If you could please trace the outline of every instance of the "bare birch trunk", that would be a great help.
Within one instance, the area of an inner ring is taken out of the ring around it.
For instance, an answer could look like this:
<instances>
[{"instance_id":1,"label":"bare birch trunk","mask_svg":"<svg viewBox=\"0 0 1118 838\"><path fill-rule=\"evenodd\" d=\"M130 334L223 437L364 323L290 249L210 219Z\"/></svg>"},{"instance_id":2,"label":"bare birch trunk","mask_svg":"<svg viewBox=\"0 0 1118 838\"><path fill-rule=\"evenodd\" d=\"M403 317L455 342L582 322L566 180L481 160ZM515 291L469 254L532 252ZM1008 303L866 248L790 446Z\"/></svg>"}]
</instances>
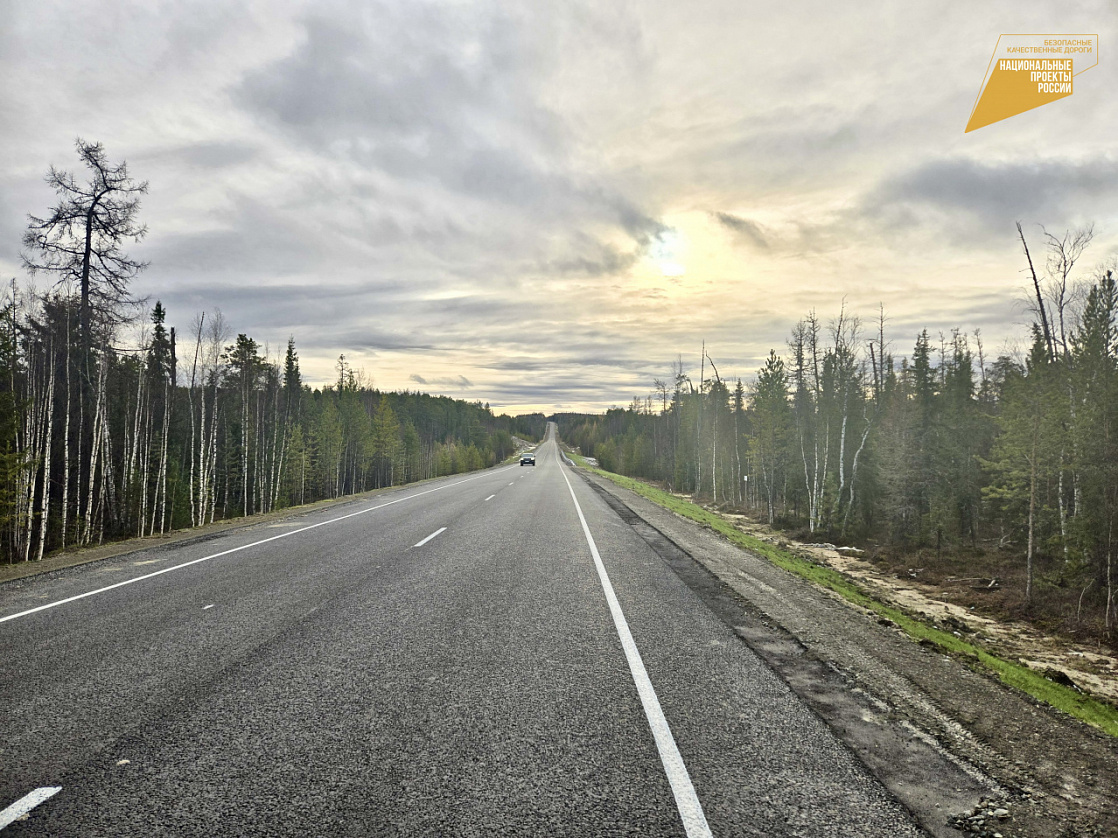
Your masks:
<instances>
[{"instance_id":1,"label":"bare birch trunk","mask_svg":"<svg viewBox=\"0 0 1118 838\"><path fill-rule=\"evenodd\" d=\"M814 494L813 493L813 481L811 478L802 429L800 433L801 453L804 468L805 484L805 488L808 494L808 506L809 530L813 532L812 525L814 521L814 514L812 506Z\"/></svg>"},{"instance_id":2,"label":"bare birch trunk","mask_svg":"<svg viewBox=\"0 0 1118 838\"><path fill-rule=\"evenodd\" d=\"M844 384L843 412L840 433L839 459L838 466L839 485L834 504L832 514L835 518L841 506L842 496L846 485L845 464L845 439L848 422L849 400L849 387Z\"/></svg>"},{"instance_id":3,"label":"bare birch trunk","mask_svg":"<svg viewBox=\"0 0 1118 838\"><path fill-rule=\"evenodd\" d=\"M88 490L82 540L82 544L89 544L92 540L93 511L99 455L103 447L97 443L104 431L101 426L103 421L104 410L105 380L105 362L102 358L98 370L98 383L95 403L93 432L91 440L90 461L88 476Z\"/></svg>"},{"instance_id":4,"label":"bare birch trunk","mask_svg":"<svg viewBox=\"0 0 1118 838\"><path fill-rule=\"evenodd\" d=\"M696 429L696 449L695 453L696 467L696 484L693 498L697 498L701 492L701 464L702 460L701 443L703 405L702 401L703 397L702 389L705 376L705 364L706 356L704 339L702 348L700 381L698 391L698 403Z\"/></svg>"},{"instance_id":5,"label":"bare birch trunk","mask_svg":"<svg viewBox=\"0 0 1118 838\"><path fill-rule=\"evenodd\" d=\"M40 525L37 561L42 561L47 538L50 503L50 483L52 460L52 446L55 392L55 375L56 367L53 356L53 338L48 345L47 358L50 370L47 387L47 402L43 441L43 470L42 493L40 507Z\"/></svg>"},{"instance_id":6,"label":"bare birch trunk","mask_svg":"<svg viewBox=\"0 0 1118 838\"><path fill-rule=\"evenodd\" d=\"M40 432L40 416L42 412L41 399L37 397L37 374L36 354L33 350L29 353L28 366L28 400L31 406L25 416L25 450L35 459L38 455ZM34 505L38 480L37 474L38 468L27 467L26 492L21 506L26 511L22 529L23 534L22 552L24 561L30 561L31 542L33 537Z\"/></svg>"},{"instance_id":7,"label":"bare birch trunk","mask_svg":"<svg viewBox=\"0 0 1118 838\"><path fill-rule=\"evenodd\" d=\"M215 520L217 495L215 481L217 453L217 428L219 412L216 400L217 388L215 383L214 391L215 395L215 400L212 411L212 428L210 444L208 473L210 502L209 520L211 524Z\"/></svg>"},{"instance_id":8,"label":"bare birch trunk","mask_svg":"<svg viewBox=\"0 0 1118 838\"><path fill-rule=\"evenodd\" d=\"M144 407L143 420L143 435L140 458L140 501L138 517L139 528L138 535L142 538L146 533L146 527L149 489L152 430L153 414L150 395Z\"/></svg>"},{"instance_id":9,"label":"bare birch trunk","mask_svg":"<svg viewBox=\"0 0 1118 838\"><path fill-rule=\"evenodd\" d=\"M250 513L250 480L248 470L248 394L247 387L242 386L242 429L242 473L243 513L246 518Z\"/></svg>"},{"instance_id":10,"label":"bare birch trunk","mask_svg":"<svg viewBox=\"0 0 1118 838\"><path fill-rule=\"evenodd\" d=\"M815 504L816 516L815 529L818 529L821 525L826 476L829 470L830 440L828 423L824 429L823 463L821 470L817 465L816 478L817 487L816 490L816 500Z\"/></svg>"},{"instance_id":11,"label":"bare birch trunk","mask_svg":"<svg viewBox=\"0 0 1118 838\"><path fill-rule=\"evenodd\" d=\"M158 503L159 531L161 535L165 533L166 519L167 469L169 426L171 411L172 388L169 378L165 384L164 413L162 425L162 433L159 470L157 477L157 486L156 490ZM154 522L150 531L154 532ZM155 511L155 504L153 504L153 515Z\"/></svg>"},{"instance_id":12,"label":"bare birch trunk","mask_svg":"<svg viewBox=\"0 0 1118 838\"><path fill-rule=\"evenodd\" d=\"M65 413L63 447L63 472L61 518L61 549L65 550L67 545L70 477L70 456L71 444L70 439L72 402L71 397L72 390L71 383L71 335L69 310L67 309L66 343L65 347L66 387Z\"/></svg>"},{"instance_id":13,"label":"bare birch trunk","mask_svg":"<svg viewBox=\"0 0 1118 838\"><path fill-rule=\"evenodd\" d=\"M113 482L111 448L111 441L109 432L106 401L102 399L101 443L100 447L101 473L100 488L98 494L97 508L95 515L98 527L98 544L103 544L105 515L111 501L113 492ZM104 387L104 380L100 386Z\"/></svg>"},{"instance_id":14,"label":"bare birch trunk","mask_svg":"<svg viewBox=\"0 0 1118 838\"><path fill-rule=\"evenodd\" d=\"M712 467L711 471L713 498L713 502L717 504L718 497L717 488L717 439L718 435L717 420L717 406L715 406L715 416L712 429Z\"/></svg>"},{"instance_id":15,"label":"bare birch trunk","mask_svg":"<svg viewBox=\"0 0 1118 838\"><path fill-rule=\"evenodd\" d=\"M126 490L132 487L138 465L139 449L142 436L141 425L143 415L142 410L144 392L143 383L144 376L141 369L137 377L136 404L133 421L133 433L125 477L126 483Z\"/></svg>"},{"instance_id":16,"label":"bare birch trunk","mask_svg":"<svg viewBox=\"0 0 1118 838\"><path fill-rule=\"evenodd\" d=\"M195 448L196 436L196 420L194 402L194 372L192 376L188 397L188 410L190 417L190 439L187 447L189 458L189 478L188 489L190 509L191 526L197 526L195 487L195 476L196 452ZM197 353L195 359L195 370L196 372Z\"/></svg>"},{"instance_id":17,"label":"bare birch trunk","mask_svg":"<svg viewBox=\"0 0 1118 838\"><path fill-rule=\"evenodd\" d=\"M849 484L849 492L848 501L843 520L841 533L845 535L851 510L854 504L857 468L859 458L866 444L872 423L868 420L863 435L858 448L853 456L851 476Z\"/></svg>"},{"instance_id":18,"label":"bare birch trunk","mask_svg":"<svg viewBox=\"0 0 1118 838\"><path fill-rule=\"evenodd\" d=\"M83 474L85 425L87 409L83 395L87 393L87 388L82 386L81 376L79 375L78 388L78 424L76 436L76 454L77 472L75 484L76 503L74 527L77 531L74 536L81 544L81 523L83 519ZM88 381L88 360L82 360L86 367Z\"/></svg>"},{"instance_id":19,"label":"bare birch trunk","mask_svg":"<svg viewBox=\"0 0 1118 838\"><path fill-rule=\"evenodd\" d=\"M740 439L739 418L738 411L735 409L734 424L734 443L736 466L734 476L735 492L739 505L744 504L745 500L742 488L742 476L740 452Z\"/></svg>"}]
</instances>

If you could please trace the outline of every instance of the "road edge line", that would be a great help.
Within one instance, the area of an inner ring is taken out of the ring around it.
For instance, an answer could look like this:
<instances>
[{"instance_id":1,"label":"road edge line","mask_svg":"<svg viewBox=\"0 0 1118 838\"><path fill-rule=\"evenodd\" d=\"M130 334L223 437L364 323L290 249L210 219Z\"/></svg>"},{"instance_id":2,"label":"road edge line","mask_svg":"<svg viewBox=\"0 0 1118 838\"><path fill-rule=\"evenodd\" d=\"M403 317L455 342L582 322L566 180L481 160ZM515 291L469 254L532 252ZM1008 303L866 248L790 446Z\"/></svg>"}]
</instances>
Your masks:
<instances>
[{"instance_id":1,"label":"road edge line","mask_svg":"<svg viewBox=\"0 0 1118 838\"><path fill-rule=\"evenodd\" d=\"M560 462L560 471L571 495L605 595L611 616L623 648L628 665L652 733L686 833L689 838L714 838L711 831L687 769L674 738L616 595L572 486Z\"/></svg>"}]
</instances>

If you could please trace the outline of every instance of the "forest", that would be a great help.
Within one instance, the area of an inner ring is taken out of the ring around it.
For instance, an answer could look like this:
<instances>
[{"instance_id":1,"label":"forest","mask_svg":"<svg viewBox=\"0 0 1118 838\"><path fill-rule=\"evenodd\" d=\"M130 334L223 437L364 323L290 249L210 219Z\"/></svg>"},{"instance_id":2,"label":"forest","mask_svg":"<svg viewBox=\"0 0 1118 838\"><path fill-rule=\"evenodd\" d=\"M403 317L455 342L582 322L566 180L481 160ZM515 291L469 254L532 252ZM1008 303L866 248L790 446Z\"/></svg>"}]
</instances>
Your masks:
<instances>
[{"instance_id":1,"label":"forest","mask_svg":"<svg viewBox=\"0 0 1118 838\"><path fill-rule=\"evenodd\" d=\"M1118 441L1115 411L1118 394L1118 293L1113 270L1102 266L1080 281L1072 271L1092 242L1091 228L1056 235L1044 232L1044 256L1035 260L1019 224L1033 321L1020 354L986 358L980 331L917 335L910 355L894 355L883 309L869 328L844 309L826 323L813 311L796 324L783 351L773 349L750 385L723 379L704 344L699 363L688 370L682 360L646 394L603 415L563 414L556 417L562 438L609 471L650 480L702 502L742 512L813 541L859 544L902 556L954 554L974 562L998 555L1021 567L1018 610L1035 613L1046 600L1064 625L1094 623L1097 635L1115 639L1118 614L1114 568L1118 509Z\"/></svg>"},{"instance_id":2,"label":"forest","mask_svg":"<svg viewBox=\"0 0 1118 838\"><path fill-rule=\"evenodd\" d=\"M170 324L163 305L133 298L128 285L146 265L129 257L124 248L147 233L138 220L139 202L148 185L131 179L124 163L112 165L100 144L76 141L84 178L51 167L47 180L59 199L46 218L30 216L22 253L27 273L46 277L46 291L23 290L13 277L0 301L0 542L6 563L39 560L52 551L151 534L494 465L516 452L513 435L538 440L546 427L543 415L495 416L488 405L413 392L381 392L340 355L332 384L313 388L304 383L293 338L282 357L274 357L247 334L237 334L218 309L194 314L184 337ZM133 346L120 346L128 330L140 336Z\"/></svg>"}]
</instances>

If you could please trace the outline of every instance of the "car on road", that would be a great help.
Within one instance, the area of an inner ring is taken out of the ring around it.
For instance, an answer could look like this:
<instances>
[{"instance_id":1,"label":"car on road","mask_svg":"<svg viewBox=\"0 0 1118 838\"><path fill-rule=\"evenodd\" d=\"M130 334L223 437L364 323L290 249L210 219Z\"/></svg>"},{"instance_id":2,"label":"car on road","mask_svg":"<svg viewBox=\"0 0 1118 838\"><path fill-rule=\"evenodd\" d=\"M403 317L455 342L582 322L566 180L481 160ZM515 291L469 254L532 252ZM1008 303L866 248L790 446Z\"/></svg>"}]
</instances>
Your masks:
<instances>
[{"instance_id":1,"label":"car on road","mask_svg":"<svg viewBox=\"0 0 1118 838\"><path fill-rule=\"evenodd\" d=\"M519 466L530 465L535 466L536 463L535 452L525 452L521 454Z\"/></svg>"}]
</instances>

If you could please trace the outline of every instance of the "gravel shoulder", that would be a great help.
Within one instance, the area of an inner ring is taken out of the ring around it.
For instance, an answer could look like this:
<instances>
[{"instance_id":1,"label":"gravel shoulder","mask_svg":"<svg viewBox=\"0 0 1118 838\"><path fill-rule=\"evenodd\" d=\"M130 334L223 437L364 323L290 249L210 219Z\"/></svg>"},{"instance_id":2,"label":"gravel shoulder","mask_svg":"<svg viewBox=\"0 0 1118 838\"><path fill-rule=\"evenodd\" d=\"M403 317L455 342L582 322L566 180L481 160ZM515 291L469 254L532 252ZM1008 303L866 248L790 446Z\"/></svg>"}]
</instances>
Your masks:
<instances>
[{"instance_id":1,"label":"gravel shoulder","mask_svg":"<svg viewBox=\"0 0 1118 838\"><path fill-rule=\"evenodd\" d=\"M595 475L579 470L588 482L630 512L633 526L650 528L645 538L662 538L668 556L673 546L692 561L667 560L694 587L707 587L703 598L752 646L914 812L933 836L966 834L1063 838L1118 835L1118 741L934 650L920 646L896 627L881 624L875 615L730 543L717 533ZM949 780L929 776L949 764L956 767ZM694 572L695 562L714 578L705 583ZM921 741L936 753L918 752ZM836 694L834 679L841 681L843 695ZM938 768L920 771L938 759Z\"/></svg>"}]
</instances>

